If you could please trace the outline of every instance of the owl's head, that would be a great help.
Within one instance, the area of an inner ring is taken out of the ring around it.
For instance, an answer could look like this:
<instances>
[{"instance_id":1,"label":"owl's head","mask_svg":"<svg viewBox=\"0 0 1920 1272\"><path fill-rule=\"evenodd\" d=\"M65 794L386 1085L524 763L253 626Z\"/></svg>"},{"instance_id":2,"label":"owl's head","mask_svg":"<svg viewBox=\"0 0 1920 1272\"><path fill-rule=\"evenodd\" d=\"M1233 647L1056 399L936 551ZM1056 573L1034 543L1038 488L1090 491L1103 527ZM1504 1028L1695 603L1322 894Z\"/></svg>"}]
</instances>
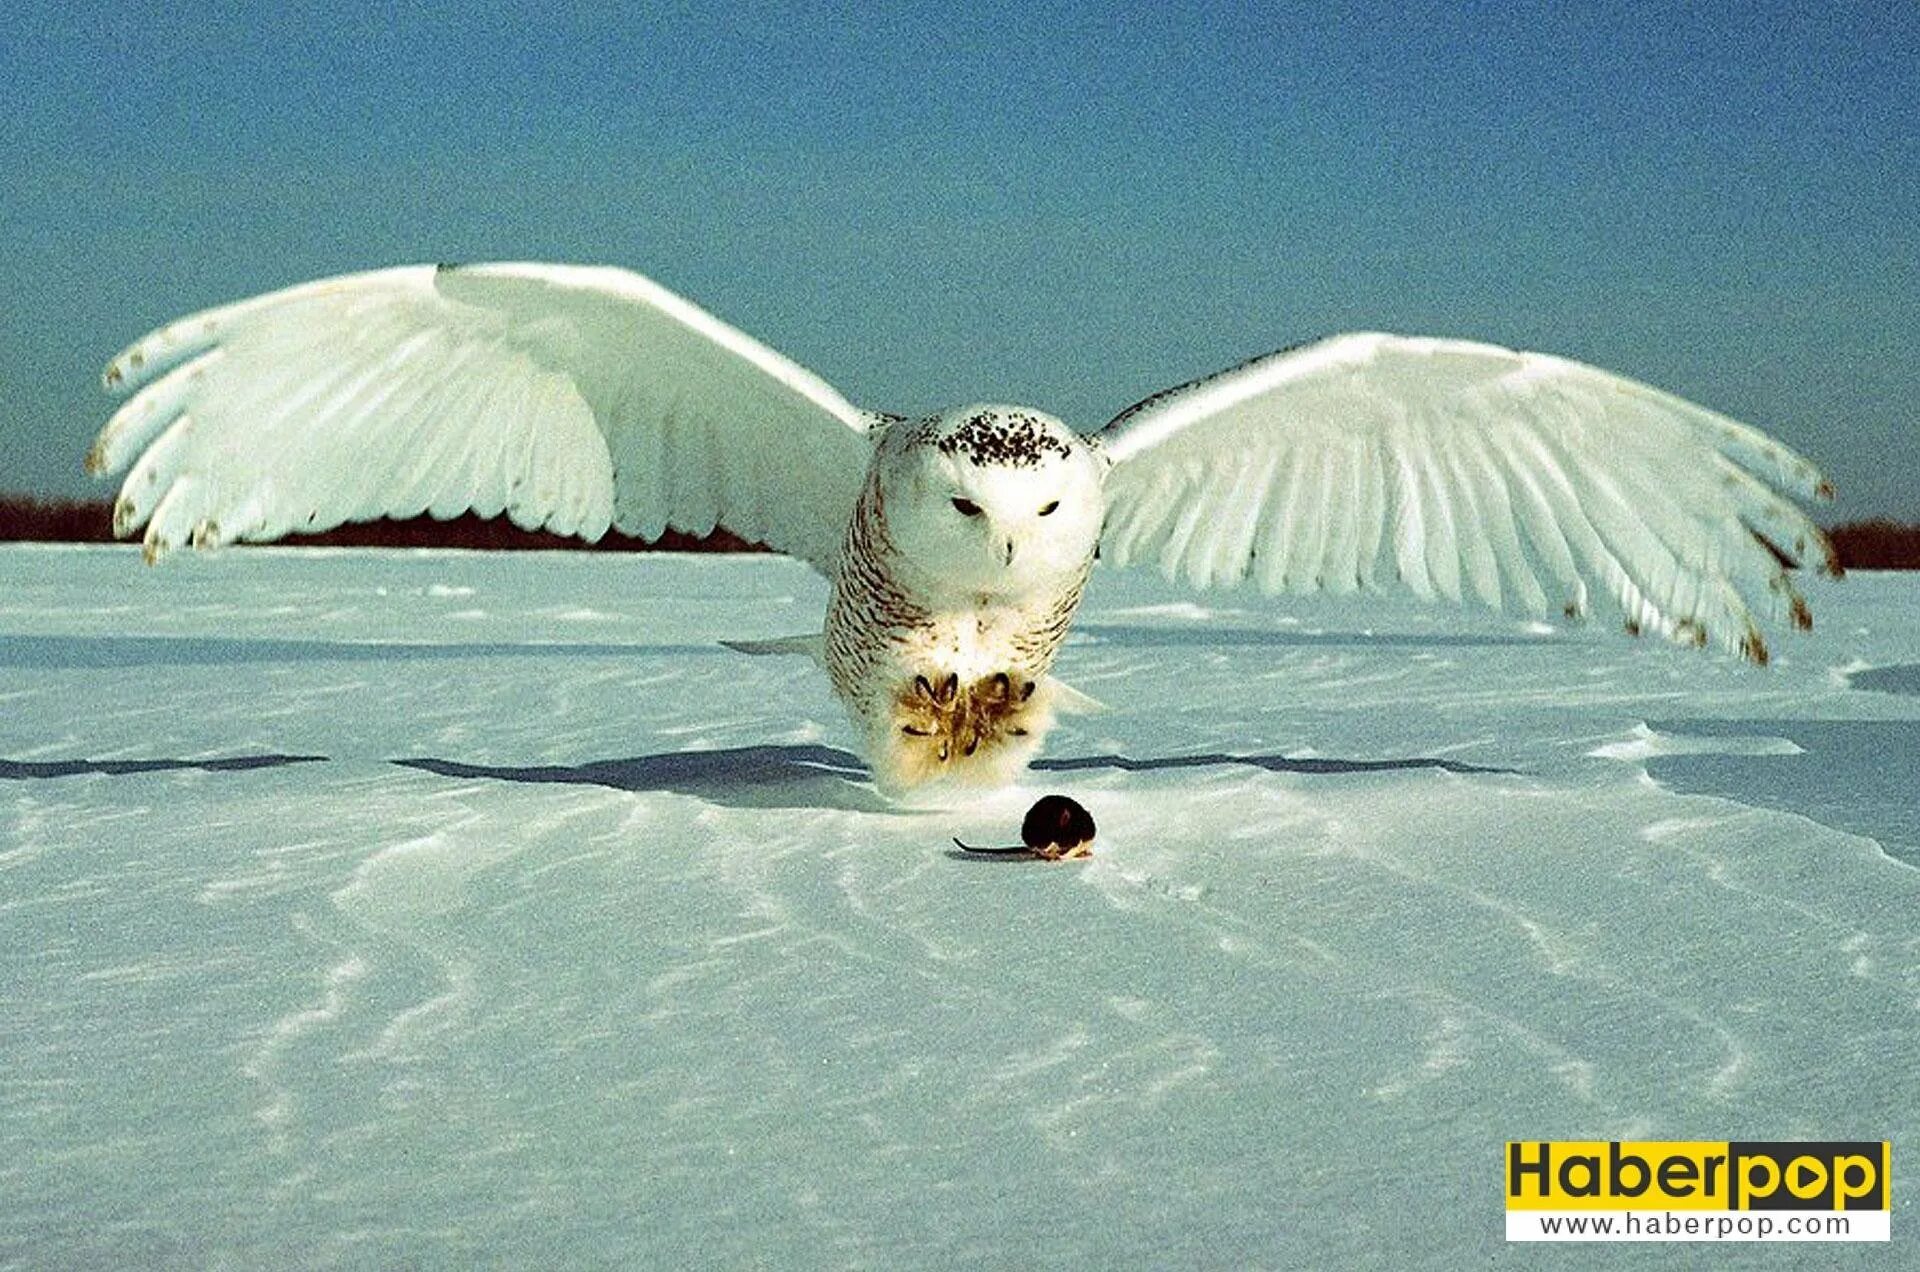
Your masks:
<instances>
[{"instance_id":1,"label":"owl's head","mask_svg":"<svg viewBox=\"0 0 1920 1272\"><path fill-rule=\"evenodd\" d=\"M1102 458L1057 419L1025 408L979 404L950 410L922 421L896 425L883 440L878 471L887 530L905 559L955 592L1005 596L1022 595L1080 571L1094 554L1104 515Z\"/></svg>"}]
</instances>

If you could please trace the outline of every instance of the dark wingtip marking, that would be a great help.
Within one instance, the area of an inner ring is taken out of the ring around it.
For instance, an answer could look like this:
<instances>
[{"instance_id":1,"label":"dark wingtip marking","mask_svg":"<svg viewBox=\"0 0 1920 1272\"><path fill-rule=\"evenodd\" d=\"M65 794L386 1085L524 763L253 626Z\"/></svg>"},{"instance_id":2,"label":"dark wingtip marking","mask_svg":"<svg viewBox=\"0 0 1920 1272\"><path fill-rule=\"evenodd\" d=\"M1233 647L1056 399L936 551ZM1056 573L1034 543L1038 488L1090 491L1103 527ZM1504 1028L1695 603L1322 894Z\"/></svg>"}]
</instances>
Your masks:
<instances>
[{"instance_id":1,"label":"dark wingtip marking","mask_svg":"<svg viewBox=\"0 0 1920 1272\"><path fill-rule=\"evenodd\" d=\"M1831 577L1838 579L1845 577L1846 571L1835 546L1824 533L1819 533L1817 541L1823 558L1822 571Z\"/></svg>"},{"instance_id":2,"label":"dark wingtip marking","mask_svg":"<svg viewBox=\"0 0 1920 1272\"><path fill-rule=\"evenodd\" d=\"M1798 568L1800 562L1782 547L1760 531L1748 526L1747 530L1752 539L1768 553L1782 570Z\"/></svg>"},{"instance_id":3,"label":"dark wingtip marking","mask_svg":"<svg viewBox=\"0 0 1920 1272\"><path fill-rule=\"evenodd\" d=\"M1811 612L1804 598L1796 594L1789 599L1789 614L1792 625L1798 630L1809 631L1814 627Z\"/></svg>"}]
</instances>

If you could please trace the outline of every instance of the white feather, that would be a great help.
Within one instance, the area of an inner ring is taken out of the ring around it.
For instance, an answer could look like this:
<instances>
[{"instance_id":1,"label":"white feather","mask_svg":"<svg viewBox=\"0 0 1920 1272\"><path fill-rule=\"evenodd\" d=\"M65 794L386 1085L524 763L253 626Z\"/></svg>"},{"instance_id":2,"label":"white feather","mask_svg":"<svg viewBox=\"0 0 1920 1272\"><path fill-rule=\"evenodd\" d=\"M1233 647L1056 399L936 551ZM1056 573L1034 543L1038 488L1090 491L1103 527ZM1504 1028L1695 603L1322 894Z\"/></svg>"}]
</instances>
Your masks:
<instances>
[{"instance_id":1,"label":"white feather","mask_svg":"<svg viewBox=\"0 0 1920 1272\"><path fill-rule=\"evenodd\" d=\"M871 452L864 415L811 373L644 278L616 269L530 264L416 266L323 280L180 319L133 344L104 373L108 388L134 394L105 427L89 459L96 471L134 464L118 504L121 534L148 526L151 550L165 551L213 524L223 537L261 538L383 516L505 512L516 524L595 538L612 523L654 536L669 527L701 533L725 525L830 570ZM792 463L742 462L745 455L777 446Z\"/></svg>"},{"instance_id":2,"label":"white feather","mask_svg":"<svg viewBox=\"0 0 1920 1272\"><path fill-rule=\"evenodd\" d=\"M1524 613L1587 612L1595 595L1607 597L1634 627L1694 640L1704 633L1752 657L1765 658L1751 609L1787 606L1800 623L1805 609L1759 534L1796 559L1836 568L1823 534L1784 496L1825 497L1831 490L1812 464L1760 432L1659 390L1569 360L1466 342L1369 334L1337 337L1250 363L1151 398L1119 416L1096 436L1110 460L1108 556L1121 565L1157 545L1162 565L1199 586L1253 575L1268 591L1367 586L1384 548L1401 587L1423 598L1467 599ZM1212 473L1273 473L1256 487L1265 500L1257 535L1245 536L1247 483Z\"/></svg>"}]
</instances>

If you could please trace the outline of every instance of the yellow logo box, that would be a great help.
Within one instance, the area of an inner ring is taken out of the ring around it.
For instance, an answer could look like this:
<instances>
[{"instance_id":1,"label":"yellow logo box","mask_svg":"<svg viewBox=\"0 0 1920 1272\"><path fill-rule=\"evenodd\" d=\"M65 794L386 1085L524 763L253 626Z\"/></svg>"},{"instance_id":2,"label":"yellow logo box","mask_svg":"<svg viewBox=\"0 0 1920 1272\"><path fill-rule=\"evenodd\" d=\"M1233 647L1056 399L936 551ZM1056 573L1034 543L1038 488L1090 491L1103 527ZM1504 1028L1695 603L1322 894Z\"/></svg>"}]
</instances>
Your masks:
<instances>
[{"instance_id":1,"label":"yellow logo box","mask_svg":"<svg viewBox=\"0 0 1920 1272\"><path fill-rule=\"evenodd\" d=\"M1890 1142L1656 1142L1517 1141L1506 1144L1506 1210L1884 1210L1890 1208Z\"/></svg>"}]
</instances>

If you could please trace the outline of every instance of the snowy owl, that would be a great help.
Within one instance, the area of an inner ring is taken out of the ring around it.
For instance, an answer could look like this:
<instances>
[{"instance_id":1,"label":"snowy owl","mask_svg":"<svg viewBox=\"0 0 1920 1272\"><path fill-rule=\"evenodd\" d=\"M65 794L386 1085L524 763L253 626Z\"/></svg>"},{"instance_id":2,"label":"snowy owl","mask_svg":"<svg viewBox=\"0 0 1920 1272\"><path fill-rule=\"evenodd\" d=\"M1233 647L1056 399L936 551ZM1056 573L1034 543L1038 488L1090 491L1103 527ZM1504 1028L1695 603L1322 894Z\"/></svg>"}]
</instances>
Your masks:
<instances>
[{"instance_id":1,"label":"snowy owl","mask_svg":"<svg viewBox=\"0 0 1920 1272\"><path fill-rule=\"evenodd\" d=\"M1677 397L1574 361L1458 340L1350 333L1290 348L1152 396L1085 435L1032 408L978 403L914 420L859 410L823 380L646 278L621 269L540 264L404 267L318 281L184 318L136 342L105 369L107 388L132 395L107 424L87 459L96 474L132 464L114 508L116 534L144 531L148 560L183 542L261 541L370 518L505 514L516 524L595 540L611 526L644 537L722 528L810 562L832 585L823 632L808 642L861 737L878 786L895 793L931 780L1003 783L1034 755L1057 712L1080 699L1049 676L1097 554L1111 566L1146 560L1198 587L1253 581L1270 593L1394 588L1542 617L1611 613L1629 629L1768 658L1755 610L1807 627L1810 614L1784 567L1806 561L1839 572L1827 540L1788 497L1831 496L1815 467L1762 433Z\"/></svg>"}]
</instances>

